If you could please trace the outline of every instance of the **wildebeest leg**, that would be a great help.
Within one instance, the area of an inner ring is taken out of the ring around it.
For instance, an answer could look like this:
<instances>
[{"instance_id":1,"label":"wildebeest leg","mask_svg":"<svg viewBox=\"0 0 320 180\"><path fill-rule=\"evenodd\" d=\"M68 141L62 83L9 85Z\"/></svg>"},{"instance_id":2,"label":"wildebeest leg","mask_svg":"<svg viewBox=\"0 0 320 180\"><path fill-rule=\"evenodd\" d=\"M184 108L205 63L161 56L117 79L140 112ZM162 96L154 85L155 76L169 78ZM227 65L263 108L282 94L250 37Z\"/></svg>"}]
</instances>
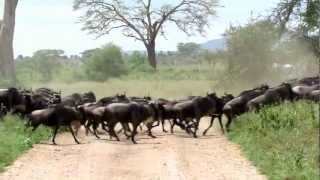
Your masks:
<instances>
[{"instance_id":1,"label":"wildebeest leg","mask_svg":"<svg viewBox=\"0 0 320 180\"><path fill-rule=\"evenodd\" d=\"M173 132L174 128L176 120L177 119L172 119L172 123L170 120L170 126L171 134L175 133L174 132L174 130Z\"/></svg>"},{"instance_id":2,"label":"wildebeest leg","mask_svg":"<svg viewBox=\"0 0 320 180\"><path fill-rule=\"evenodd\" d=\"M230 130L230 128L229 128L233 118L234 117L230 114L226 114L227 117L226 130L228 133Z\"/></svg>"},{"instance_id":3,"label":"wildebeest leg","mask_svg":"<svg viewBox=\"0 0 320 180\"><path fill-rule=\"evenodd\" d=\"M214 122L215 116L212 116L211 118L209 127L206 129L205 130L203 133L203 136L205 136L208 130L212 127Z\"/></svg>"},{"instance_id":4,"label":"wildebeest leg","mask_svg":"<svg viewBox=\"0 0 320 180\"><path fill-rule=\"evenodd\" d=\"M35 125L34 127L33 125L32 132L36 130L39 126L40 125Z\"/></svg>"},{"instance_id":5,"label":"wildebeest leg","mask_svg":"<svg viewBox=\"0 0 320 180\"><path fill-rule=\"evenodd\" d=\"M107 132L109 132L107 128L106 127L108 126L103 123L101 123L102 129Z\"/></svg>"},{"instance_id":6,"label":"wildebeest leg","mask_svg":"<svg viewBox=\"0 0 320 180\"><path fill-rule=\"evenodd\" d=\"M78 144L80 144L80 143L75 136L75 135L71 126L71 124L69 124L69 129L73 137L75 142Z\"/></svg>"},{"instance_id":7,"label":"wildebeest leg","mask_svg":"<svg viewBox=\"0 0 320 180\"><path fill-rule=\"evenodd\" d=\"M194 121L195 127L195 129L193 134L194 138L197 138L197 131L199 126L200 120L200 118L197 118L195 123Z\"/></svg>"},{"instance_id":8,"label":"wildebeest leg","mask_svg":"<svg viewBox=\"0 0 320 180\"><path fill-rule=\"evenodd\" d=\"M157 137L153 135L151 129L153 128L153 124L152 126L153 122L148 122L146 125L148 129L148 136L153 137L151 138L155 138Z\"/></svg>"},{"instance_id":9,"label":"wildebeest leg","mask_svg":"<svg viewBox=\"0 0 320 180\"><path fill-rule=\"evenodd\" d=\"M222 121L222 115L219 115L218 118L221 130L224 135L224 129Z\"/></svg>"},{"instance_id":10,"label":"wildebeest leg","mask_svg":"<svg viewBox=\"0 0 320 180\"><path fill-rule=\"evenodd\" d=\"M168 132L165 128L165 119L161 119L162 129L163 132L167 133Z\"/></svg>"},{"instance_id":11,"label":"wildebeest leg","mask_svg":"<svg viewBox=\"0 0 320 180\"><path fill-rule=\"evenodd\" d=\"M53 132L53 136L52 141L55 146L56 144L55 139L57 132L59 128L59 124L57 124Z\"/></svg>"},{"instance_id":12,"label":"wildebeest leg","mask_svg":"<svg viewBox=\"0 0 320 180\"><path fill-rule=\"evenodd\" d=\"M99 139L101 138L97 135L97 131L98 123L97 122L93 122L93 134ZM102 126L103 126L103 125L102 124Z\"/></svg>"},{"instance_id":13,"label":"wildebeest leg","mask_svg":"<svg viewBox=\"0 0 320 180\"><path fill-rule=\"evenodd\" d=\"M119 137L117 135L114 130L115 124L114 123L110 123L109 126L109 132L110 136L111 136L115 137L117 141L120 141Z\"/></svg>"},{"instance_id":14,"label":"wildebeest leg","mask_svg":"<svg viewBox=\"0 0 320 180\"><path fill-rule=\"evenodd\" d=\"M137 130L138 124L133 124L133 131L131 137L132 142L135 144L137 144L137 143L134 138L137 133Z\"/></svg>"},{"instance_id":15,"label":"wildebeest leg","mask_svg":"<svg viewBox=\"0 0 320 180\"><path fill-rule=\"evenodd\" d=\"M141 132L143 129L143 125L141 124L139 126Z\"/></svg>"},{"instance_id":16,"label":"wildebeest leg","mask_svg":"<svg viewBox=\"0 0 320 180\"><path fill-rule=\"evenodd\" d=\"M86 124L85 125L86 130L85 135L86 133L87 137L89 132L93 134L94 134L92 130L91 132L90 126L92 125L92 120L88 120Z\"/></svg>"},{"instance_id":17,"label":"wildebeest leg","mask_svg":"<svg viewBox=\"0 0 320 180\"><path fill-rule=\"evenodd\" d=\"M126 136L128 140L131 136L131 135L127 133L129 132L133 133L131 131L128 123L121 123L123 127L125 136Z\"/></svg>"}]
</instances>

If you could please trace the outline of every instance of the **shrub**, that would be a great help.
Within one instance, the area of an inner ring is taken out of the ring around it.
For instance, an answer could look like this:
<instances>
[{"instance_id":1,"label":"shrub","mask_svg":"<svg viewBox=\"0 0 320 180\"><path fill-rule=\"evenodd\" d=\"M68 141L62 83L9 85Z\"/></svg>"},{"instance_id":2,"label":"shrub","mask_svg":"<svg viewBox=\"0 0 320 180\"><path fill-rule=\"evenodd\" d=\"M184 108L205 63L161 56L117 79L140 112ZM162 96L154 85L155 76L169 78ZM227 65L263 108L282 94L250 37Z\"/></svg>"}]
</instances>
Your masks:
<instances>
[{"instance_id":1,"label":"shrub","mask_svg":"<svg viewBox=\"0 0 320 180\"><path fill-rule=\"evenodd\" d=\"M85 72L89 80L100 81L104 81L112 77L118 77L126 73L126 68L123 60L122 53L120 48L114 45L110 44L107 45L100 49L95 50L95 51L92 56L89 57L89 59L85 60Z\"/></svg>"}]
</instances>

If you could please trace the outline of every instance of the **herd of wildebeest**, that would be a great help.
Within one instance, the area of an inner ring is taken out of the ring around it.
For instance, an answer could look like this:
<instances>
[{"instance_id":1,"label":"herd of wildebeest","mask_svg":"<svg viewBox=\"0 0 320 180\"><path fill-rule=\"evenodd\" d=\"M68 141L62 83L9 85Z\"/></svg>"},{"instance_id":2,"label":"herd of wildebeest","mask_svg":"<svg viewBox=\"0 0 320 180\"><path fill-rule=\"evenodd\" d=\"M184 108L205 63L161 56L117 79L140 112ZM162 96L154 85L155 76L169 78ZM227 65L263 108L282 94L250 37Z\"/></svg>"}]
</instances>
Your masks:
<instances>
[{"instance_id":1,"label":"herd of wildebeest","mask_svg":"<svg viewBox=\"0 0 320 180\"><path fill-rule=\"evenodd\" d=\"M114 138L119 141L118 134L123 132L127 138L136 143L135 139L138 129L147 128L147 132L150 137L155 138L151 129L161 124L163 132L167 132L164 125L167 120L170 124L172 134L175 126L176 125L187 133L196 138L200 120L201 118L206 116L211 117L210 124L203 133L204 136L212 126L215 118L218 118L221 129L224 134L224 128L222 121L222 116L225 115L227 119L226 130L229 131L230 125L233 119L237 116L248 111L258 111L262 106L301 99L308 99L316 102L320 102L320 91L319 76L298 79L293 79L273 87L266 85L260 85L252 89L246 90L235 97L231 94L225 94L221 97L217 97L216 93L208 92L206 96L190 96L184 99L176 100L169 100L161 98L141 97L129 97L123 94L108 97L104 97L98 100L93 92L81 93L75 93L61 98L61 93L49 88L39 88L35 90L18 89L13 87L5 89L0 89L0 116L1 118L8 113L21 115L26 121L26 127L32 127L32 131L42 124L53 128L53 136L52 141L55 145L55 139L58 129L62 126L68 127L76 143L80 143L76 138L79 127L84 126L86 130L86 134L92 133L98 138L97 128L100 127L109 134L110 139ZM115 128L118 123L122 126L120 130Z\"/></svg>"}]
</instances>

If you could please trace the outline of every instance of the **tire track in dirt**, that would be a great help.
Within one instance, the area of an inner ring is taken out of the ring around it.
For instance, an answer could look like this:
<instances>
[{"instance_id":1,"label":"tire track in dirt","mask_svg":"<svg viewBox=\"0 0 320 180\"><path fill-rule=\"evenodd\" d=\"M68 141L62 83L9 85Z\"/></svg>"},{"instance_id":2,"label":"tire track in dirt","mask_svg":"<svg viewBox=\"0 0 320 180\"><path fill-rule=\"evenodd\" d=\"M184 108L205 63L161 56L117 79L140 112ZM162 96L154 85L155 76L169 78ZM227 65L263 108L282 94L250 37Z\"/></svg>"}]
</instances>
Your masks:
<instances>
[{"instance_id":1,"label":"tire track in dirt","mask_svg":"<svg viewBox=\"0 0 320 180\"><path fill-rule=\"evenodd\" d=\"M217 180L266 179L266 177L261 175L242 155L239 146L228 141L220 132L220 128L214 128L210 131L208 136L201 136L196 140L183 132L178 130L174 135L162 133L160 128L156 128L153 133L159 138L153 139L140 132L137 138L139 144L135 145L121 136L121 142L106 140L107 136L102 136L102 140L98 140L91 136L86 137L82 131L80 134L81 145L75 145L72 137L70 133L59 134L56 140L59 145L55 146L48 144L39 144L20 157L14 164L7 168L7 171L0 175L0 180L44 180L42 179L54 180L58 179L65 180L103 180L107 179L116 180L128 179L136 180L140 179L157 180L161 179L170 180L192 180L213 179ZM208 123L203 118L200 129L199 136Z\"/></svg>"}]
</instances>

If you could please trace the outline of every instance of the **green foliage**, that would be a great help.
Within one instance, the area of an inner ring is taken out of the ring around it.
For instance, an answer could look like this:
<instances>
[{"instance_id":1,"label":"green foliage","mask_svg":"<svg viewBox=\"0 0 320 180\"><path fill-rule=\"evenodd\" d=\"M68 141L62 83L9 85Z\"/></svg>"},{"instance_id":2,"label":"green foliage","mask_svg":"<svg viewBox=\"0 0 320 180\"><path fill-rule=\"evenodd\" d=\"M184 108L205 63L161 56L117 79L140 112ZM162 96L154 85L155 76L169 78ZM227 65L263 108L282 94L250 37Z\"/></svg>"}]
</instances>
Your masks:
<instances>
[{"instance_id":1,"label":"green foliage","mask_svg":"<svg viewBox=\"0 0 320 180\"><path fill-rule=\"evenodd\" d=\"M28 57L18 60L16 63L17 78L19 81L27 83L35 81L51 81L61 68L63 63L59 60L66 57L63 56L64 51L62 50L52 50L46 49L44 50L40 50L36 51L32 57Z\"/></svg>"},{"instance_id":2,"label":"green foliage","mask_svg":"<svg viewBox=\"0 0 320 180\"><path fill-rule=\"evenodd\" d=\"M200 45L192 42L188 42L190 43L179 43L177 46L178 53L184 55L194 55L198 54L201 50L201 49Z\"/></svg>"},{"instance_id":3,"label":"green foliage","mask_svg":"<svg viewBox=\"0 0 320 180\"><path fill-rule=\"evenodd\" d=\"M274 8L272 16L274 17L273 20L276 23L280 25L282 32L287 32L284 30L289 29L292 33L292 31L299 35L297 36L302 36L304 40L306 40L312 48L314 54L319 58L320 56L320 29L319 25L320 21L320 11L319 13L320 5L320 0L281 0L278 4L276 8Z\"/></svg>"},{"instance_id":4,"label":"green foliage","mask_svg":"<svg viewBox=\"0 0 320 180\"><path fill-rule=\"evenodd\" d=\"M278 106L264 108L258 113L247 113L237 118L230 133L228 135L231 140L240 144L246 155L259 169L271 179L317 179L319 175L319 164L318 147L319 141L318 137L319 123L319 104L317 104L305 101L299 101L301 102L288 103Z\"/></svg>"},{"instance_id":5,"label":"green foliage","mask_svg":"<svg viewBox=\"0 0 320 180\"><path fill-rule=\"evenodd\" d=\"M122 53L120 48L114 45L110 44L109 44L98 50L96 50L90 58L86 60L84 65L86 75L89 80L100 81L104 81L108 79L108 78L117 77L121 76L121 75L126 73L126 68L123 60Z\"/></svg>"},{"instance_id":6,"label":"green foliage","mask_svg":"<svg viewBox=\"0 0 320 180\"><path fill-rule=\"evenodd\" d=\"M9 165L20 155L27 150L32 147L33 144L38 143L42 140L50 138L51 133L49 129L42 127L40 127L34 132L32 134L30 129L26 129L24 124L24 120L18 117L14 116L7 116L3 118L5 119L0 120L0 145L1 143L0 150L0 171L3 171L5 166Z\"/></svg>"},{"instance_id":7,"label":"green foliage","mask_svg":"<svg viewBox=\"0 0 320 180\"><path fill-rule=\"evenodd\" d=\"M137 51L134 52L126 57L129 68L131 72L131 73L140 72L154 72L154 69L148 64L148 60L146 55Z\"/></svg>"},{"instance_id":8,"label":"green foliage","mask_svg":"<svg viewBox=\"0 0 320 180\"><path fill-rule=\"evenodd\" d=\"M271 22L267 21L251 21L248 25L244 26L231 26L229 30L228 29L226 33L227 41L227 56L228 76L226 76L228 82L231 84L238 82L250 84L254 82L263 82L265 77L270 76L270 69L272 66L273 61L272 52L272 48L275 44L278 36L277 29Z\"/></svg>"}]
</instances>

